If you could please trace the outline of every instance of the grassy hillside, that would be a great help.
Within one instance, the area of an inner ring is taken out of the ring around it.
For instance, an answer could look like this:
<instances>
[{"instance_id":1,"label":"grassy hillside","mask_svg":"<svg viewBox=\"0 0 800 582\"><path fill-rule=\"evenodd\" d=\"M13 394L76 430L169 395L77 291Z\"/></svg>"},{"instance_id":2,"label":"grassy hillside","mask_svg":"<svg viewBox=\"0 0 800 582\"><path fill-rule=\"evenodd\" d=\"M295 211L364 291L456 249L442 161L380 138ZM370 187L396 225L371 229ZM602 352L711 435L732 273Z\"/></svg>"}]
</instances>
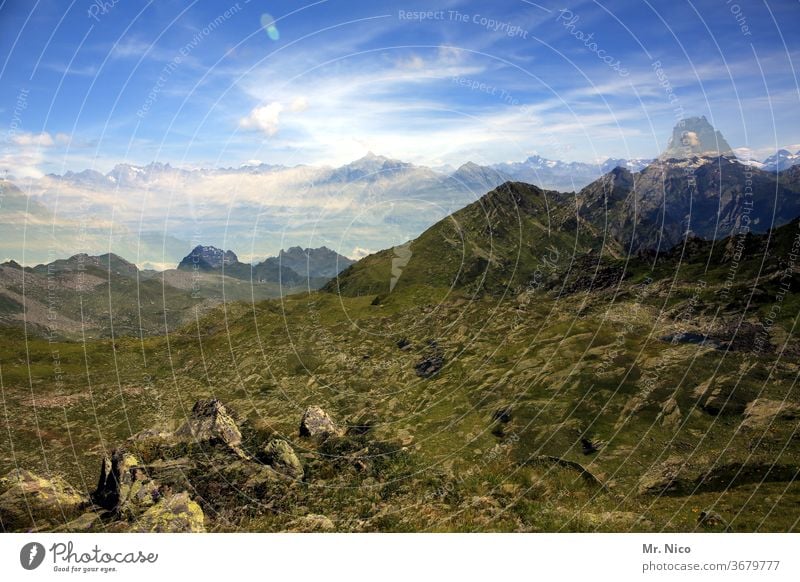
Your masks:
<instances>
[{"instance_id":1,"label":"grassy hillside","mask_svg":"<svg viewBox=\"0 0 800 582\"><path fill-rule=\"evenodd\" d=\"M598 244L587 229L579 232L574 223L564 219L569 207L563 201L565 195L521 183L507 182L466 207L438 223L409 243L368 256L344 271L323 289L349 296L372 294L383 296L413 288L455 289L468 295L486 292L515 294L526 288L537 285L545 273L564 267L577 255Z\"/></svg>"},{"instance_id":2,"label":"grassy hillside","mask_svg":"<svg viewBox=\"0 0 800 582\"><path fill-rule=\"evenodd\" d=\"M258 460L263 444L277 435L289 441L306 468L303 480L258 486L238 476L243 461L234 459L184 472L185 483L204 509L208 529L268 531L303 529L309 515L325 515L339 531L684 531L688 530L797 531L800 396L796 383L800 347L796 339L798 222L765 236L709 242L694 241L665 255L618 259L611 253L589 252L589 240L552 228L547 193L512 183L413 240L410 257L389 294L395 250L376 254L353 266L325 291L248 304L224 304L167 336L53 344L4 329L0 338L0 365L9 445L0 450L0 473L19 465L46 475L60 474L83 492L94 488L102 455L142 429L175 430L199 398L217 397L229 406L243 432L243 449ZM318 404L348 431L322 441L299 436L298 428L304 409ZM703 511L717 513L726 524L698 521ZM186 450L170 462L185 461Z\"/></svg>"}]
</instances>

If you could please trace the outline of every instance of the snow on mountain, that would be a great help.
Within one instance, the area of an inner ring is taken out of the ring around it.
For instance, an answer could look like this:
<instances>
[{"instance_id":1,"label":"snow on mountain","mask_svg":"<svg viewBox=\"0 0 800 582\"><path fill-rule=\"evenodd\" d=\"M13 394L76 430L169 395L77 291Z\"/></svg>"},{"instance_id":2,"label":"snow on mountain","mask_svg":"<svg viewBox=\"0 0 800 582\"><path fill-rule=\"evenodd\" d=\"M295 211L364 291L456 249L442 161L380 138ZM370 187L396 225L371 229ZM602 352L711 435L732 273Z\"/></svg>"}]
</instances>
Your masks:
<instances>
[{"instance_id":1,"label":"snow on mountain","mask_svg":"<svg viewBox=\"0 0 800 582\"><path fill-rule=\"evenodd\" d=\"M796 165L800 164L800 151L794 154L785 149L780 149L774 154L764 159L762 169L769 172L779 172Z\"/></svg>"},{"instance_id":2,"label":"snow on mountain","mask_svg":"<svg viewBox=\"0 0 800 582\"><path fill-rule=\"evenodd\" d=\"M649 159L616 159L610 158L599 164L594 164L579 162L568 162L544 158L538 155L534 155L521 162L516 162L496 164L491 167L498 171L510 176L515 180L534 184L543 188L567 191L578 190L618 166L633 171L639 171L653 161Z\"/></svg>"}]
</instances>

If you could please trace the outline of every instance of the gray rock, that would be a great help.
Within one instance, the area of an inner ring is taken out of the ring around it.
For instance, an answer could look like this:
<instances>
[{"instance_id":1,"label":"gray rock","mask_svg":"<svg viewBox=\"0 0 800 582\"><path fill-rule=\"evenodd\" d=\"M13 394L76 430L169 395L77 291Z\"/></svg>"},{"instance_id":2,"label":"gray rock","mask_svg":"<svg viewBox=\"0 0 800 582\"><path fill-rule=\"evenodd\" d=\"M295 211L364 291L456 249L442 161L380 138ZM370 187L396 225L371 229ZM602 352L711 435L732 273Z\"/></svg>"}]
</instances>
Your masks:
<instances>
[{"instance_id":1,"label":"gray rock","mask_svg":"<svg viewBox=\"0 0 800 582\"><path fill-rule=\"evenodd\" d=\"M210 400L200 400L195 403L190 417L185 424L176 431L175 435L180 438L190 439L200 442L222 442L238 452L242 441L242 435L237 425L223 404L217 399Z\"/></svg>"},{"instance_id":2,"label":"gray rock","mask_svg":"<svg viewBox=\"0 0 800 582\"><path fill-rule=\"evenodd\" d=\"M13 470L0 480L0 522L5 531L25 530L62 523L76 516L81 506L86 503L86 499L60 477L55 475L45 478L26 470Z\"/></svg>"},{"instance_id":3,"label":"gray rock","mask_svg":"<svg viewBox=\"0 0 800 582\"><path fill-rule=\"evenodd\" d=\"M304 469L302 463L289 443L282 439L273 439L264 448L264 454L266 462L274 469L279 472L294 479L302 479L304 475Z\"/></svg>"},{"instance_id":4,"label":"gray rock","mask_svg":"<svg viewBox=\"0 0 800 582\"><path fill-rule=\"evenodd\" d=\"M299 432L300 436L309 437L325 437L333 435L338 435L340 431L328 414L324 410L318 406L310 406L304 413L301 420Z\"/></svg>"}]
</instances>

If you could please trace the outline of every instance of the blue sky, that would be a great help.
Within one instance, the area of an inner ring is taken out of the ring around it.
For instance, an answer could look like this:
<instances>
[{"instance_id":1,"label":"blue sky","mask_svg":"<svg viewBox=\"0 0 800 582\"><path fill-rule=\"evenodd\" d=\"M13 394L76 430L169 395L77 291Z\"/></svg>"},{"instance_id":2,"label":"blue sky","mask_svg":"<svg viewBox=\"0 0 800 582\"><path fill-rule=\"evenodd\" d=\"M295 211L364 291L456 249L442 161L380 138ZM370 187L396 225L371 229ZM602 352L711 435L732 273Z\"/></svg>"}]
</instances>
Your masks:
<instances>
[{"instance_id":1,"label":"blue sky","mask_svg":"<svg viewBox=\"0 0 800 582\"><path fill-rule=\"evenodd\" d=\"M119 161L140 164L159 161L187 167L236 166L251 161L285 164L343 164L372 152L427 165L516 161L534 153L564 160L592 161L609 157L651 157L662 149L678 116L706 115L735 148L749 148L758 160L781 146L800 148L800 94L796 70L800 65L800 3L795 1L743 2L712 1L570 2L510 0L498 2L323 1L312 3L251 0L202 2L6 0L0 4L0 160L11 173L26 175L90 168L106 171ZM415 11L429 11L421 20Z\"/></svg>"}]
</instances>

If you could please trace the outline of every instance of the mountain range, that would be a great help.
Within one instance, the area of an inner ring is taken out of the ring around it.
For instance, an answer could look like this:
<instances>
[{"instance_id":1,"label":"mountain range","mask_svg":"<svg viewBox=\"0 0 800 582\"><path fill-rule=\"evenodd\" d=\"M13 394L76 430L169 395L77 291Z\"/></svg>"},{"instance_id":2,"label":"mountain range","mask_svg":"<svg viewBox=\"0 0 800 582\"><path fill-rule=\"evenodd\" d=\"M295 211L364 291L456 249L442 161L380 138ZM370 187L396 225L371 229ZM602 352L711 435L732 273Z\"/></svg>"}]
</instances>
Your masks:
<instances>
[{"instance_id":1,"label":"mountain range","mask_svg":"<svg viewBox=\"0 0 800 582\"><path fill-rule=\"evenodd\" d=\"M414 172L428 172L470 184L477 173L483 176L482 186L489 183L495 186L510 180L534 184L545 189L569 191L577 191L618 166L633 172L640 171L654 160L649 158L612 158L596 163L557 160L533 155L520 162L505 162L483 165L469 161L455 169L449 166L431 168L400 161L369 152L364 157L337 168L297 166L314 172L318 182L345 183L367 179L375 181ZM263 164L211 169L204 168L190 169L175 168L168 163L154 162L145 166L138 166L126 163L118 164L105 174L89 169L78 172L68 171L61 175L49 174L46 178L63 182L67 184L106 188L144 186L181 178L232 175L261 176L280 173L292 169L288 166ZM676 127L666 149L660 157L685 157L687 153L694 155L707 155L713 152L734 157L732 148L720 133L709 126L710 134L698 134L703 144L710 143L712 148L704 152L699 145L683 144L674 135L684 130L680 125ZM794 153L783 148L761 161L753 160L748 162L765 171L779 172L800 163L800 150Z\"/></svg>"},{"instance_id":2,"label":"mountain range","mask_svg":"<svg viewBox=\"0 0 800 582\"><path fill-rule=\"evenodd\" d=\"M562 193L519 182L508 182L428 229L407 244L400 285L424 285L427 280L443 285L465 285L475 289L512 289L515 293L531 282L544 257L553 252L564 258L592 250L611 257L648 256L665 252L695 239L708 240L763 234L800 217L800 166L776 175L738 162L722 136L703 118L687 118L675 130L673 142L662 157L635 173L619 166L576 193ZM325 288L349 295L390 292L388 274L397 260L397 247L371 255L343 272ZM674 143L684 132L690 145L684 156Z\"/></svg>"},{"instance_id":3,"label":"mountain range","mask_svg":"<svg viewBox=\"0 0 800 582\"><path fill-rule=\"evenodd\" d=\"M53 256L68 256L79 251L92 256L110 252L127 258L143 269L168 270L198 243L250 250L246 262L271 255L287 244L331 248L344 255L359 256L403 243L506 181L528 182L546 190L578 192L619 166L634 174L645 169L653 159L610 159L596 163L569 162L532 155L523 161L484 165L468 162L457 168L444 166L433 169L370 153L360 159L340 167L255 164L237 168L185 169L157 162L143 167L121 163L105 174L92 170L45 176L25 182L24 192L7 179L0 183L5 198L0 208L0 220L6 225L7 235L0 243L0 256L28 265L50 262ZM762 169L776 177L797 161L797 155L783 151L762 162L746 161L749 167ZM715 129L697 139L718 141ZM725 143L724 157L734 157ZM47 246L38 242L50 238Z\"/></svg>"},{"instance_id":4,"label":"mountain range","mask_svg":"<svg viewBox=\"0 0 800 582\"><path fill-rule=\"evenodd\" d=\"M800 164L775 173L739 161L722 135L703 117L684 119L676 128L662 156L651 162L608 163L615 167L575 193L550 190L513 180L512 173L468 163L449 174L441 184L451 192L469 190L478 199L395 247L368 256L357 263L326 247L310 248L292 247L260 262L243 263L233 251L200 244L178 262L177 268L160 270L142 269L113 253L96 256L82 254L24 269L29 273L28 296L22 297L18 263L3 264L3 318L19 320L29 305L30 322L45 325L46 297L37 297L35 289L45 290L55 277L62 292L71 296L64 304L74 306L77 262L93 273L93 284L125 289L131 280L146 294L149 285L163 285L173 323L183 321L192 302L186 296L204 299L204 310L223 300L270 298L301 290L336 289L345 294L386 293L399 284L461 284L483 289L499 289L512 283L517 289L529 283L548 247L565 256L594 249L610 257L664 253L693 239L711 240L765 233L800 216ZM372 155L328 175L328 180L346 183L359 180L380 188L383 181L435 173L431 170ZM117 168L110 177L119 184L182 171L159 165L140 170ZM74 312L65 317L66 329L74 332L80 319ZM135 317L129 313L116 321L136 330ZM160 320L137 324L148 331L162 329ZM542 160L530 158L525 167L550 166ZM271 166L248 170L266 173L281 171ZM110 323L114 309L96 320ZM8 188L10 202L23 196ZM93 175L82 175L81 180L99 178ZM386 272L396 273L390 284Z\"/></svg>"},{"instance_id":5,"label":"mountain range","mask_svg":"<svg viewBox=\"0 0 800 582\"><path fill-rule=\"evenodd\" d=\"M144 298L152 293L151 303L157 302L157 285L163 286L168 326L184 321L191 306L209 309L222 300L255 300L326 287L347 294L384 293L409 284L459 284L491 290L528 284L547 249L556 249L563 257L593 249L612 257L663 253L694 238L709 240L765 233L800 216L800 164L775 173L739 161L722 135L703 117L685 119L676 127L664 153L657 160L629 162L625 168L614 162L611 170L575 193L559 192L512 180L512 173L468 163L449 174L442 183L449 191L491 192L424 230L421 235L369 256L357 263L326 247L310 248L292 247L261 262L242 263L234 251L199 244L172 269L142 269L113 253L93 256L85 253L24 269L28 274L24 298L19 263L7 262L2 265L3 319L18 322L26 312L29 323L46 328L47 298L36 293L54 287L60 291L65 334L77 332L81 318L74 310L78 275L97 292L106 285L112 298L118 290L120 305L126 304L131 283ZM329 180L367 182L376 185L387 179L433 172L370 154L360 161L329 175ZM116 328L151 333L162 329L162 321L152 313L138 321L131 311L116 316ZM108 334L115 310L88 302L83 325ZM141 171L117 167L110 177L119 184L180 171L160 164ZM22 194L10 187L6 191L10 209ZM559 167L531 157L525 166ZM273 167L259 167L248 170L267 173L281 170ZM75 180L100 179L86 173ZM385 273L396 273L390 285Z\"/></svg>"},{"instance_id":6,"label":"mountain range","mask_svg":"<svg viewBox=\"0 0 800 582\"><path fill-rule=\"evenodd\" d=\"M224 251L212 246L197 245L177 266L177 270L188 271L198 270L208 273L216 273L243 280L251 280L256 283L276 283L291 287L306 285L312 289L317 289L341 271L355 262L325 247L311 248L291 247L287 250L282 249L276 257L270 257L261 262L252 265L240 262L236 254L230 250Z\"/></svg>"},{"instance_id":7,"label":"mountain range","mask_svg":"<svg viewBox=\"0 0 800 582\"><path fill-rule=\"evenodd\" d=\"M80 254L31 267L23 267L13 260L0 264L0 323L7 326L24 327L32 334L50 337L101 337L134 335L145 336L166 333L220 304L233 301L256 301L319 288L353 261L324 247L316 249L293 247L254 265L240 263L235 253L199 244L176 268L163 271L141 270L134 264L113 253L94 256Z\"/></svg>"},{"instance_id":8,"label":"mountain range","mask_svg":"<svg viewBox=\"0 0 800 582\"><path fill-rule=\"evenodd\" d=\"M233 251L199 244L171 270L144 270L114 254L73 256L31 268L9 261L0 266L0 349L9 446L0 454L0 529L7 531L638 531L795 531L800 500L797 375L800 346L794 330L800 303L800 276L796 262L800 240L800 164L774 174L740 162L704 117L682 121L664 155L638 171L617 167L575 193L507 180L406 240L351 263L329 248L290 248L260 263L244 264ZM253 275L263 272L269 277L295 276L304 283L291 291ZM459 176L477 187L492 174L468 165ZM361 166L359 181L381 182ZM390 164L386 171L403 175L410 169ZM320 290L310 288L316 277L329 279Z\"/></svg>"}]
</instances>

